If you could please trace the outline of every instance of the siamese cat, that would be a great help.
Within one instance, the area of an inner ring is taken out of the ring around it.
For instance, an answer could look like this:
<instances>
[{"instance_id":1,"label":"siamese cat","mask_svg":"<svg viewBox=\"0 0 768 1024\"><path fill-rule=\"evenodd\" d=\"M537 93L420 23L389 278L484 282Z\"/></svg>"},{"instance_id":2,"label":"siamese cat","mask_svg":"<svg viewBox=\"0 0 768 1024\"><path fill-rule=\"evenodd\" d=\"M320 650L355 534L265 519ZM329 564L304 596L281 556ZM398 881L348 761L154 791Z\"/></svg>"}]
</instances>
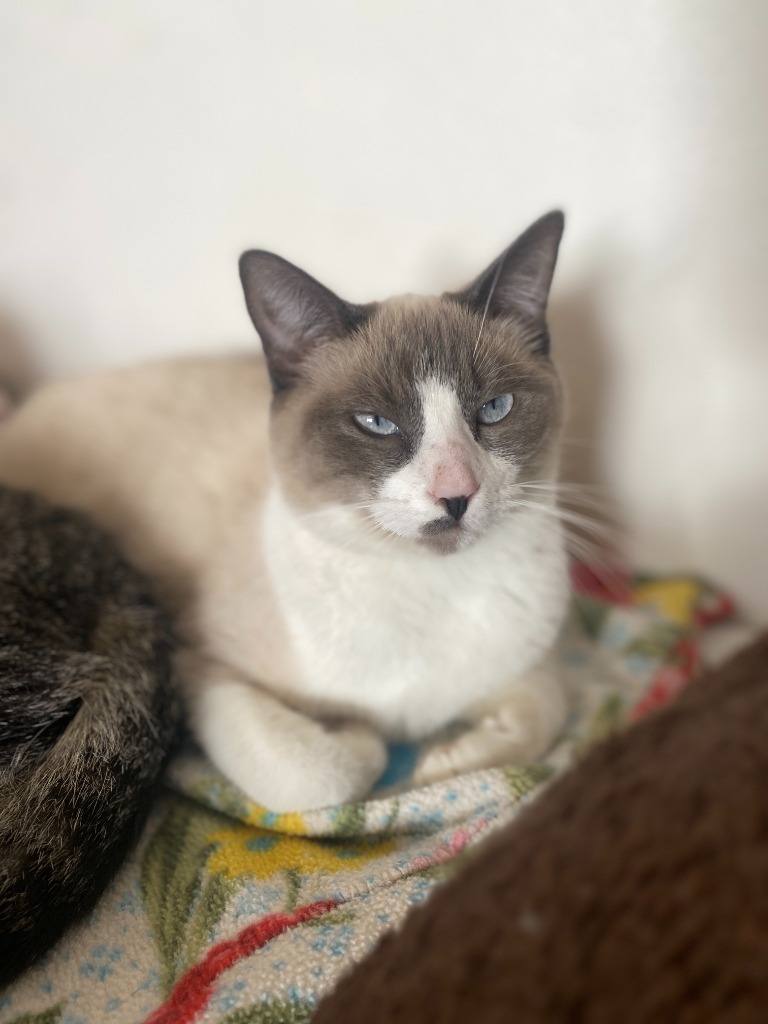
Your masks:
<instances>
[{"instance_id":1,"label":"siamese cat","mask_svg":"<svg viewBox=\"0 0 768 1024\"><path fill-rule=\"evenodd\" d=\"M264 347L261 355L175 361L57 382L42 387L0 429L0 479L85 511L116 537L126 557L152 580L157 595L171 608L182 644L177 666L191 728L212 761L252 799L276 811L307 809L365 797L385 767L387 741L434 737L415 768L417 784L502 761L524 762L543 753L561 729L566 706L551 653L566 610L569 590L563 534L554 501L562 407L561 387L551 360L545 312L564 220L555 211L535 222L466 289L438 297L409 297L362 305L345 302L299 268L266 251L248 251L239 261L246 305ZM465 731L441 736L441 731L459 720Z\"/></svg>"}]
</instances>

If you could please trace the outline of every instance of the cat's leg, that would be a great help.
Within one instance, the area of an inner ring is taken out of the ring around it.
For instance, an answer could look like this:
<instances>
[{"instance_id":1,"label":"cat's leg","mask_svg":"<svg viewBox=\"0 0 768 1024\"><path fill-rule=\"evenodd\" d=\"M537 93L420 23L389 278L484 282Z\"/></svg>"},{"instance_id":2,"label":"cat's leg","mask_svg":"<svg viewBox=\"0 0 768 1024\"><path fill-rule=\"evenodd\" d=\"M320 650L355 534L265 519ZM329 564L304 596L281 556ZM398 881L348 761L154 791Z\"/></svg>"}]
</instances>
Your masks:
<instances>
[{"instance_id":1,"label":"cat's leg","mask_svg":"<svg viewBox=\"0 0 768 1024\"><path fill-rule=\"evenodd\" d=\"M563 728L567 711L565 693L556 656L551 655L514 681L510 688L493 698L474 706L461 719L468 727L450 742L438 741L426 747L417 764L413 778L415 784L420 785L469 771L505 764L526 764L538 758L550 748Z\"/></svg>"},{"instance_id":2,"label":"cat's leg","mask_svg":"<svg viewBox=\"0 0 768 1024\"><path fill-rule=\"evenodd\" d=\"M386 763L386 748L383 739L362 723L347 722L332 726L323 724L284 705L279 700L216 663L196 661L192 674L188 672L189 662L180 666L192 730L214 764L248 796L257 803L277 812L308 810L364 797L383 771Z\"/></svg>"}]
</instances>

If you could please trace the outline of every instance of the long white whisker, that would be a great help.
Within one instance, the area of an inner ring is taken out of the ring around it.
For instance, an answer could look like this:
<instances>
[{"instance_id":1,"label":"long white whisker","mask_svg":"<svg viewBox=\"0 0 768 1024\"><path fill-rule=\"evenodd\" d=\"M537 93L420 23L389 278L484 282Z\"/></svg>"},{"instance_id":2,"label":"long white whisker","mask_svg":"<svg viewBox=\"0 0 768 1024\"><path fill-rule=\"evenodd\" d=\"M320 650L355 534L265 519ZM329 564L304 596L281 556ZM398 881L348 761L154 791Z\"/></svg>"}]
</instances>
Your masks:
<instances>
[{"instance_id":1,"label":"long white whisker","mask_svg":"<svg viewBox=\"0 0 768 1024\"><path fill-rule=\"evenodd\" d=\"M526 507L557 518L565 524L576 527L592 535L609 541L617 539L618 532L586 515L556 506L552 506L516 497L512 497L509 503L509 507Z\"/></svg>"},{"instance_id":2,"label":"long white whisker","mask_svg":"<svg viewBox=\"0 0 768 1024\"><path fill-rule=\"evenodd\" d=\"M564 481L540 480L532 480L530 481L518 481L516 486L527 491L539 492L545 494L552 493L569 501L589 501L597 505L602 504L604 512L616 507L617 503L615 498L608 488L599 484L588 484Z\"/></svg>"},{"instance_id":3,"label":"long white whisker","mask_svg":"<svg viewBox=\"0 0 768 1024\"><path fill-rule=\"evenodd\" d=\"M300 513L299 517L303 520L307 520L316 518L329 517L337 514L340 508L344 510L369 510L390 505L408 505L407 499L397 498L388 498L386 499L380 499L375 502L364 502L346 503L342 505L332 505L323 507L306 512Z\"/></svg>"},{"instance_id":4,"label":"long white whisker","mask_svg":"<svg viewBox=\"0 0 768 1024\"><path fill-rule=\"evenodd\" d=\"M613 593L618 596L626 592L627 579L617 563L607 559L604 552L596 548L593 544L586 542L581 538L577 541L571 536L566 539L566 548L569 554L588 569L591 574L604 586L609 593Z\"/></svg>"},{"instance_id":5,"label":"long white whisker","mask_svg":"<svg viewBox=\"0 0 768 1024\"><path fill-rule=\"evenodd\" d=\"M548 487L536 484L518 483L518 487L523 494L530 497L554 495L560 501L562 506L576 511L580 508L590 510L604 518L611 518L612 502L597 493L582 493L581 489L577 487L570 488Z\"/></svg>"},{"instance_id":6,"label":"long white whisker","mask_svg":"<svg viewBox=\"0 0 768 1024\"><path fill-rule=\"evenodd\" d=\"M538 479L519 481L517 486L533 486L558 490L565 489L569 489L590 492L607 493L605 486L598 484L587 484L582 482L570 481L561 479L555 480L547 478Z\"/></svg>"},{"instance_id":7,"label":"long white whisker","mask_svg":"<svg viewBox=\"0 0 768 1024\"><path fill-rule=\"evenodd\" d=\"M592 575L604 586L609 593L613 593L618 597L624 595L626 590L626 577L621 568L620 560L614 558L611 551L594 539L580 534L575 534L566 528L563 535L566 550L570 557L587 568ZM536 540L537 530L535 524L530 532L531 541Z\"/></svg>"},{"instance_id":8,"label":"long white whisker","mask_svg":"<svg viewBox=\"0 0 768 1024\"><path fill-rule=\"evenodd\" d=\"M477 352L486 320L491 300L495 291L502 270L508 254L511 248L511 245L506 248L501 256L488 293L478 334L473 351L473 360Z\"/></svg>"}]
</instances>

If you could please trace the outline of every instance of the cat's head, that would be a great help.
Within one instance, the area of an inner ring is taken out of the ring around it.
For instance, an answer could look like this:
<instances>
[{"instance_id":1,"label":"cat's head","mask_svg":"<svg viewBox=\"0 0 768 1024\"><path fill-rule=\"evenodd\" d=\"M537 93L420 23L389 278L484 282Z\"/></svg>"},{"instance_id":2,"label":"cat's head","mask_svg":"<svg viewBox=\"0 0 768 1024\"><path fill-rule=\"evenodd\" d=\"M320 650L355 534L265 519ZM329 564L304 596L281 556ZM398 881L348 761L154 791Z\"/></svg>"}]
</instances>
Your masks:
<instances>
[{"instance_id":1,"label":"cat's head","mask_svg":"<svg viewBox=\"0 0 768 1024\"><path fill-rule=\"evenodd\" d=\"M466 289L437 298L404 297L363 306L346 303L297 267L270 253L250 250L241 257L240 270L248 310L262 340L273 386L272 443L275 467L287 499L308 513L343 506L369 528L445 553L462 548L514 513L513 501L520 482L555 475L562 400L558 379L550 359L545 311L564 221L561 213L555 211L539 219Z\"/></svg>"}]
</instances>

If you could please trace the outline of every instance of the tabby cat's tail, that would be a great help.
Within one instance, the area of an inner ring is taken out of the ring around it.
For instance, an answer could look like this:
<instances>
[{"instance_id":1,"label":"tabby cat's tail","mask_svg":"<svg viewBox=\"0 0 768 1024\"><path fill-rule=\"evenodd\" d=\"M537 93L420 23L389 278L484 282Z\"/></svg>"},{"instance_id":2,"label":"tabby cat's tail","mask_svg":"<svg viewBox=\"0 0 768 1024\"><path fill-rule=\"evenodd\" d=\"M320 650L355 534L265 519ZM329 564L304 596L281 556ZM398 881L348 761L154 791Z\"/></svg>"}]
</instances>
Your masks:
<instances>
[{"instance_id":1,"label":"tabby cat's tail","mask_svg":"<svg viewBox=\"0 0 768 1024\"><path fill-rule=\"evenodd\" d=\"M149 798L176 733L176 708L170 685L170 642L167 624L146 593L137 575L117 557L110 543L80 517L51 508L28 495L17 495L0 487L0 986L7 983L47 949L71 922L91 909L136 837L148 808Z\"/></svg>"}]
</instances>

